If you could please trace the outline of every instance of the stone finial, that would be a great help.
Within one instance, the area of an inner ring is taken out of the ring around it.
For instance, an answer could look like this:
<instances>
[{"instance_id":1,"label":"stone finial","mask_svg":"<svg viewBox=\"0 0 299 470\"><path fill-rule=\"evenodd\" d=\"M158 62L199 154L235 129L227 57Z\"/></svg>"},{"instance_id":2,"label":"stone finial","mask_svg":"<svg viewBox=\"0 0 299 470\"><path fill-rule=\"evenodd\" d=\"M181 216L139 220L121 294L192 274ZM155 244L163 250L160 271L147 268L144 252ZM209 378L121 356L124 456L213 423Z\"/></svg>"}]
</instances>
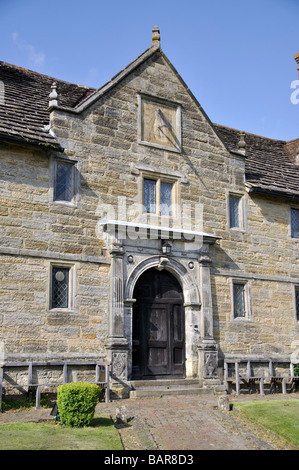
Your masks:
<instances>
[{"instance_id":1,"label":"stone finial","mask_svg":"<svg viewBox=\"0 0 299 470\"><path fill-rule=\"evenodd\" d=\"M52 86L51 84L51 91L49 95L49 108L54 106L58 106L59 104L59 97L57 91L57 87L56 82L53 82Z\"/></svg>"},{"instance_id":2,"label":"stone finial","mask_svg":"<svg viewBox=\"0 0 299 470\"><path fill-rule=\"evenodd\" d=\"M153 30L151 31L153 32L152 37L152 46L156 47L160 47L160 30L159 30L158 26L154 26Z\"/></svg>"},{"instance_id":3,"label":"stone finial","mask_svg":"<svg viewBox=\"0 0 299 470\"><path fill-rule=\"evenodd\" d=\"M241 131L239 135L240 137L240 139L238 143L238 151L243 154L245 155L246 150L245 133L246 132Z\"/></svg>"},{"instance_id":4,"label":"stone finial","mask_svg":"<svg viewBox=\"0 0 299 470\"><path fill-rule=\"evenodd\" d=\"M297 63L298 67L297 65L298 75L298 79L299 77L299 53L298 53L294 55L294 58Z\"/></svg>"},{"instance_id":5,"label":"stone finial","mask_svg":"<svg viewBox=\"0 0 299 470\"><path fill-rule=\"evenodd\" d=\"M229 401L227 396L226 395L222 395L218 397L218 409L220 409L222 411L230 411L231 409Z\"/></svg>"},{"instance_id":6,"label":"stone finial","mask_svg":"<svg viewBox=\"0 0 299 470\"><path fill-rule=\"evenodd\" d=\"M116 423L119 424L127 424L128 422L127 408L124 406L118 406L120 407L116 408Z\"/></svg>"}]
</instances>

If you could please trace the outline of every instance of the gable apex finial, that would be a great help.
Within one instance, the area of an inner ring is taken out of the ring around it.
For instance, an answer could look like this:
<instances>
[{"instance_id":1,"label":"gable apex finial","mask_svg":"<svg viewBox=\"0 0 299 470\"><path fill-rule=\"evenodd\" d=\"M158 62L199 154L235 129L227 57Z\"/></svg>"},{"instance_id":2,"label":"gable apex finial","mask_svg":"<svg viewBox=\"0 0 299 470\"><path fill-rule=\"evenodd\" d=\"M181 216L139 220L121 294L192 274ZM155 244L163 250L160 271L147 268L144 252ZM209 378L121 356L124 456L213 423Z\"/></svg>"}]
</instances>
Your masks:
<instances>
[{"instance_id":1,"label":"gable apex finial","mask_svg":"<svg viewBox=\"0 0 299 470\"><path fill-rule=\"evenodd\" d=\"M152 46L155 47L160 47L160 31L158 26L154 26L153 30L152 31Z\"/></svg>"},{"instance_id":2,"label":"gable apex finial","mask_svg":"<svg viewBox=\"0 0 299 470\"><path fill-rule=\"evenodd\" d=\"M298 67L297 66L298 74L298 78L299 76L299 53L298 53L294 55L294 58L297 63Z\"/></svg>"}]
</instances>

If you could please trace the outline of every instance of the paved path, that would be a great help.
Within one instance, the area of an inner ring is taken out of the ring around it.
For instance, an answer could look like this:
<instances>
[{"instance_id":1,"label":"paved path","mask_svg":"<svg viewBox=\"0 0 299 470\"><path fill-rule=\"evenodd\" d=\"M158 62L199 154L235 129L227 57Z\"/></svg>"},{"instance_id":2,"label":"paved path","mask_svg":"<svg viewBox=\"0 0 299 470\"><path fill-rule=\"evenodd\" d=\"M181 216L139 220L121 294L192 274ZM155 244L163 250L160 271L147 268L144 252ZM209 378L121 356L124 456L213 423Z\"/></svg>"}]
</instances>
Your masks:
<instances>
[{"instance_id":1,"label":"paved path","mask_svg":"<svg viewBox=\"0 0 299 470\"><path fill-rule=\"evenodd\" d=\"M233 411L224 412L217 409L218 401L216 396L193 397L180 397L169 398L139 399L124 400L106 405L98 405L97 411L110 413L115 420L117 406L125 406L128 417L132 418L127 427L120 427L120 432L125 449L168 450L274 450L290 448L287 444L283 443L273 435L254 427L254 431L238 419ZM282 394L275 397L271 395L271 399L283 399ZM258 396L254 399L264 399ZM244 399L240 397L236 401ZM248 399L253 399L249 395Z\"/></svg>"},{"instance_id":2,"label":"paved path","mask_svg":"<svg viewBox=\"0 0 299 470\"><path fill-rule=\"evenodd\" d=\"M127 417L131 418L127 426L117 425L125 450L161 450L165 451L180 450L269 450L292 449L294 448L283 442L272 434L256 426L250 427L232 411L224 412L217 409L218 401L217 396L206 396L170 397L143 399L132 399L115 401L108 404L101 403L96 406L96 413L110 415L115 422L116 408L125 407ZM49 409L32 410L0 413L0 424L15 421L35 421L47 419L52 419ZM282 394L265 397L255 396L246 396L230 399L230 401L277 399L285 398ZM291 394L287 398L299 399L299 394Z\"/></svg>"}]
</instances>

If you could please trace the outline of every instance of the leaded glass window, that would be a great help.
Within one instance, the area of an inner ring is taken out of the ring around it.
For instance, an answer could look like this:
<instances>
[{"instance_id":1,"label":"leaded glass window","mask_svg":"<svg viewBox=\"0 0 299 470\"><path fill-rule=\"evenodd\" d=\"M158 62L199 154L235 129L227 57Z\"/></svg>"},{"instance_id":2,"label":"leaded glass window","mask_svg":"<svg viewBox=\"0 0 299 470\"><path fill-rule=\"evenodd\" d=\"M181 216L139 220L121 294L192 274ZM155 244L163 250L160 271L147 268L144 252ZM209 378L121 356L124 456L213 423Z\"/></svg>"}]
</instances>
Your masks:
<instances>
[{"instance_id":1,"label":"leaded glass window","mask_svg":"<svg viewBox=\"0 0 299 470\"><path fill-rule=\"evenodd\" d=\"M69 304L69 268L52 267L52 308L68 308Z\"/></svg>"},{"instance_id":2,"label":"leaded glass window","mask_svg":"<svg viewBox=\"0 0 299 470\"><path fill-rule=\"evenodd\" d=\"M230 228L239 227L240 223L240 219L239 208L240 199L239 197L231 196L229 198L229 210L230 224Z\"/></svg>"},{"instance_id":3,"label":"leaded glass window","mask_svg":"<svg viewBox=\"0 0 299 470\"><path fill-rule=\"evenodd\" d=\"M296 318L298 322L299 320L299 287L296 287L295 289L295 293L296 309Z\"/></svg>"},{"instance_id":4,"label":"leaded glass window","mask_svg":"<svg viewBox=\"0 0 299 470\"><path fill-rule=\"evenodd\" d=\"M234 318L241 317L245 317L246 313L245 306L245 285L240 283L234 283L233 286L233 292L234 312Z\"/></svg>"},{"instance_id":5,"label":"leaded glass window","mask_svg":"<svg viewBox=\"0 0 299 470\"><path fill-rule=\"evenodd\" d=\"M169 216L171 215L172 195L172 184L164 182L161 182L160 187L160 214Z\"/></svg>"},{"instance_id":6,"label":"leaded glass window","mask_svg":"<svg viewBox=\"0 0 299 470\"><path fill-rule=\"evenodd\" d=\"M291 209L291 237L294 238L299 238L299 210L297 209Z\"/></svg>"},{"instance_id":7,"label":"leaded glass window","mask_svg":"<svg viewBox=\"0 0 299 470\"><path fill-rule=\"evenodd\" d=\"M70 202L73 197L73 165L68 163L60 162L56 162L55 189L55 201L66 201Z\"/></svg>"},{"instance_id":8,"label":"leaded glass window","mask_svg":"<svg viewBox=\"0 0 299 470\"><path fill-rule=\"evenodd\" d=\"M173 184L163 181L162 182L159 178L155 179L144 178L143 183L143 200L144 208L145 212L150 213L156 214L164 216L171 216L172 196Z\"/></svg>"},{"instance_id":9,"label":"leaded glass window","mask_svg":"<svg viewBox=\"0 0 299 470\"><path fill-rule=\"evenodd\" d=\"M144 203L145 211L148 213L156 213L156 183L158 183L154 180L148 179L144 179Z\"/></svg>"}]
</instances>

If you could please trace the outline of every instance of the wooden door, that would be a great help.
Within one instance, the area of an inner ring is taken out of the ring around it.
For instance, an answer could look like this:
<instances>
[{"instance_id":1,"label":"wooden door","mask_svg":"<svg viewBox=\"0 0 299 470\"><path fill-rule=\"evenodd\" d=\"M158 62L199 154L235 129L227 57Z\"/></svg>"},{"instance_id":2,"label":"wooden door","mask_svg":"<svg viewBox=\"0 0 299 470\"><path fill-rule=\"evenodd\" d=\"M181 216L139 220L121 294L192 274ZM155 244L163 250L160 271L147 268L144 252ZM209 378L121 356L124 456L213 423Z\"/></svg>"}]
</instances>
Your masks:
<instances>
[{"instance_id":1,"label":"wooden door","mask_svg":"<svg viewBox=\"0 0 299 470\"><path fill-rule=\"evenodd\" d=\"M181 287L177 280L169 272L152 269L141 275L134 292L136 300L133 317L133 374L134 378L159 377L184 377L185 369L184 315L183 298Z\"/></svg>"}]
</instances>

